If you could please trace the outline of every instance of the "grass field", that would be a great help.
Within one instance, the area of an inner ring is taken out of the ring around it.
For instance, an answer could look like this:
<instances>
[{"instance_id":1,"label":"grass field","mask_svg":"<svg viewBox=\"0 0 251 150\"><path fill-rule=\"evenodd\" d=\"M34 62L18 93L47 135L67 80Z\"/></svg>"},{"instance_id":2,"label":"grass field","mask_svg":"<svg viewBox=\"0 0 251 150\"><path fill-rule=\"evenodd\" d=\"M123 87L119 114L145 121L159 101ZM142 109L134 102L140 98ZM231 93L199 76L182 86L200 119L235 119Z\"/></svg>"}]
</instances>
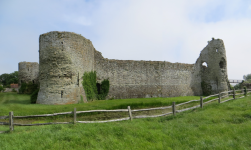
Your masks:
<instances>
[{"instance_id":1,"label":"grass field","mask_svg":"<svg viewBox=\"0 0 251 150\"><path fill-rule=\"evenodd\" d=\"M251 137L251 96L220 104L214 103L207 105L202 109L196 109L177 114L175 117L171 116L142 119L135 119L132 121L126 121L109 123L93 124L78 124L38 126L28 127L19 127L15 126L14 132L8 133L0 134L0 149L90 149L251 149L251 142L249 141ZM29 95L16 95L12 93L4 94L0 93L0 108L2 115L11 110L18 113L26 115L36 113L36 108L39 113L48 113L55 112L50 109L55 109L60 112L77 107L78 110L103 109L112 109L133 103L146 104L142 107L149 107L151 102L153 105L155 100L159 102L155 105L170 103L176 100L176 102L187 101L193 99L200 99L196 97L171 98L170 102L166 99L159 98L153 99L137 99L119 100L97 101L86 104L60 105L58 106L36 105L28 104ZM7 130L6 126L0 126L0 130ZM4 109L5 113L1 111ZM136 105L134 107L140 107Z\"/></svg>"}]
</instances>

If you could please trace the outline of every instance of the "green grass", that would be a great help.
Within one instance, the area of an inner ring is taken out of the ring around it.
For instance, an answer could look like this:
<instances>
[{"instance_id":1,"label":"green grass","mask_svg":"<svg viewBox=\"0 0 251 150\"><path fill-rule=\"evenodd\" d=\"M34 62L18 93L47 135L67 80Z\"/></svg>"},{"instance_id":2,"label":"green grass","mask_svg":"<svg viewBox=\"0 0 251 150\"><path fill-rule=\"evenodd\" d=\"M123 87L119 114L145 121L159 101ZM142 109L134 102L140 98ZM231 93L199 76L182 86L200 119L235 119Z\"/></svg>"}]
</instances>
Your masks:
<instances>
[{"instance_id":1,"label":"green grass","mask_svg":"<svg viewBox=\"0 0 251 150\"><path fill-rule=\"evenodd\" d=\"M104 149L155 149L220 149L251 149L251 145L250 141L251 135L251 96L220 104L214 103L206 105L201 109L199 108L181 113L176 114L176 116L170 116L154 118L139 119L135 119L132 121L126 121L109 123L91 124L78 124L38 126L28 127L15 127L14 131L11 133L0 134L0 146L2 150L13 149L25 149L29 150L50 149ZM111 108L101 102L101 106L96 106L100 108ZM100 102L93 102L93 106L89 103L93 110L95 104ZM24 102L23 104L18 104L28 107ZM3 127L4 126L0 126L0 132ZM117 102L112 101L113 105ZM38 106L30 105L36 107L40 107L38 104ZM5 101L9 101L5 97ZM108 103L111 101L103 101ZM3 104L7 106L11 104Z\"/></svg>"},{"instance_id":2,"label":"green grass","mask_svg":"<svg viewBox=\"0 0 251 150\"><path fill-rule=\"evenodd\" d=\"M0 93L0 116L8 115L9 111L14 111L14 115L27 115L46 114L50 113L63 112L72 111L76 107L78 111L83 110L92 110L103 109L107 110L116 109L127 109L127 106L131 106L131 109L144 108L164 106L167 106L172 104L172 102L180 103L185 102L191 100L199 99L199 96L187 96L183 97L161 98L151 98L123 99L105 100L101 100L93 101L88 103L84 103L64 105L52 105L34 104L30 104L30 95L22 94L18 94L10 92L11 93Z\"/></svg>"}]
</instances>

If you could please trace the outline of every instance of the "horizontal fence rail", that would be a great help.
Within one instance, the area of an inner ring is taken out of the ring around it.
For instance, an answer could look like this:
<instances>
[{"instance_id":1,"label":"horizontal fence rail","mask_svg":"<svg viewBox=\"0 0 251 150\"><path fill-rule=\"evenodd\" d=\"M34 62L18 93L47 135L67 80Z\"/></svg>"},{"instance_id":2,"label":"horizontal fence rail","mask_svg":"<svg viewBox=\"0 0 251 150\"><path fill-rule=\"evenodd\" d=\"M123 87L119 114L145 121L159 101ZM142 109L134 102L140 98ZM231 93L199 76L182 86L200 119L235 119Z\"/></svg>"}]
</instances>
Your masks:
<instances>
[{"instance_id":1,"label":"horizontal fence rail","mask_svg":"<svg viewBox=\"0 0 251 150\"><path fill-rule=\"evenodd\" d=\"M203 105L218 100L218 103L223 103L232 100L236 99L236 96L243 95L243 96L237 98L242 98L249 93L251 93L251 89L247 89L245 94L245 90L232 90L224 92L223 92L205 97L201 97L200 100L191 100L187 102L180 103L176 105L174 101L171 106L157 107L153 108L137 109L131 110L130 106L129 105L127 109L105 110L94 110L80 111L76 111L75 107L73 111L57 113L49 114L34 115L24 116L14 116L13 112L9 112L9 116L0 116L0 119L9 119L9 122L0 122L0 125L9 125L10 129L10 131L14 131L14 126L31 126L48 125L55 124L86 123L103 123L120 121L136 119L141 118L151 118L164 116L179 113L197 108L203 108ZM128 117L121 118L117 119L108 120L94 121L77 121L77 114L87 113L91 113L92 112L128 112ZM73 121L71 122L54 122L42 123L28 124L14 123L14 119L30 118L41 117L46 117L62 115L66 115L68 114L72 114L73 116ZM157 115L137 115L133 116L132 113L133 112L151 111L154 110L164 110L166 109L170 109L173 111L165 113L164 113ZM192 103L194 102L200 102L200 105L193 106L191 107L178 110L176 110L177 108L186 104ZM231 97L232 95L232 98L222 101L220 100L227 97ZM204 100L217 96L218 97L207 101ZM4 133L1 130L0 133Z\"/></svg>"}]
</instances>

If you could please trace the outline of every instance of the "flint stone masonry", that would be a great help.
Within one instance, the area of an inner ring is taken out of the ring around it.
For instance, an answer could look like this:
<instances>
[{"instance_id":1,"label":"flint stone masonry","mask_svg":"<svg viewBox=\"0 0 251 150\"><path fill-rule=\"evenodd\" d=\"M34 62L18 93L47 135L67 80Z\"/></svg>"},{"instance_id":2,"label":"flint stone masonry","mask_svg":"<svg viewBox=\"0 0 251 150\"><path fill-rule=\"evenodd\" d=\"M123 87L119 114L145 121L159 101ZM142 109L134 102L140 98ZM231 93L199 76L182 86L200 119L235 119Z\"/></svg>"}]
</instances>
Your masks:
<instances>
[{"instance_id":1,"label":"flint stone masonry","mask_svg":"<svg viewBox=\"0 0 251 150\"><path fill-rule=\"evenodd\" d=\"M81 94L83 97L85 102L87 102L84 90L82 86L82 77L84 72L94 70L94 48L91 41L77 34L69 32L51 32L40 35L39 42L39 75L40 89L38 94L37 103L42 104L68 104L77 103L81 98Z\"/></svg>"},{"instance_id":2,"label":"flint stone masonry","mask_svg":"<svg viewBox=\"0 0 251 150\"><path fill-rule=\"evenodd\" d=\"M165 61L144 61L122 60L116 60L104 58L101 53L94 48L91 41L77 34L69 32L62 32L54 31L40 35L39 42L39 77L40 89L38 95L37 103L44 104L67 104L76 103L80 101L82 94L84 102L87 102L84 90L82 86L82 77L85 71L97 71L97 82L101 83L103 79L109 79L110 83L110 89L107 98L127 98L162 97L187 96L200 95L206 90L202 88L202 82L205 83L212 94L228 90L227 60L226 53L223 41L219 39L209 41L207 46L202 50L200 55L195 64L172 63ZM206 66L202 65L206 62Z\"/></svg>"},{"instance_id":3,"label":"flint stone masonry","mask_svg":"<svg viewBox=\"0 0 251 150\"><path fill-rule=\"evenodd\" d=\"M161 61L143 61L121 60L111 60L102 58L101 52L95 51L95 69L97 72L97 78L99 83L104 79L109 78L110 82L110 89L109 93L108 98L131 98L154 97L171 97L178 96L197 95L201 94L199 86L198 89L192 81L200 79L194 78L192 73L194 69L194 65L192 64L173 63Z\"/></svg>"},{"instance_id":4,"label":"flint stone masonry","mask_svg":"<svg viewBox=\"0 0 251 150\"><path fill-rule=\"evenodd\" d=\"M19 76L18 85L21 86L21 83L27 83L31 82L34 83L38 83L39 69L39 64L36 62L19 62L18 66Z\"/></svg>"}]
</instances>

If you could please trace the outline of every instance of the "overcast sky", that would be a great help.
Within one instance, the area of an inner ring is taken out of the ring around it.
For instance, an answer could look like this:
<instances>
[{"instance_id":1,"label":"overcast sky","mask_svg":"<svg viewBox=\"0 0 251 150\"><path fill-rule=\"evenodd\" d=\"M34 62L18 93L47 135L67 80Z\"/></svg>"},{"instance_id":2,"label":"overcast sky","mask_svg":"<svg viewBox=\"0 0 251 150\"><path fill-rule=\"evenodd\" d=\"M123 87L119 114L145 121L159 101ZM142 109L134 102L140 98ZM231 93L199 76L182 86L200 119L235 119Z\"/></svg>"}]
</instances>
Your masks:
<instances>
[{"instance_id":1,"label":"overcast sky","mask_svg":"<svg viewBox=\"0 0 251 150\"><path fill-rule=\"evenodd\" d=\"M18 63L23 61L30 62L39 62L38 52L39 46L39 35L51 31L66 31L78 33L91 40L95 48L102 53L105 58L113 59L132 60L153 60L175 62L194 64L199 56L200 52L213 37L222 39L225 45L227 56L228 73L229 79L243 79L243 75L251 73L251 1L249 0L0 0L0 74L7 73L11 73L18 70Z\"/></svg>"}]
</instances>

